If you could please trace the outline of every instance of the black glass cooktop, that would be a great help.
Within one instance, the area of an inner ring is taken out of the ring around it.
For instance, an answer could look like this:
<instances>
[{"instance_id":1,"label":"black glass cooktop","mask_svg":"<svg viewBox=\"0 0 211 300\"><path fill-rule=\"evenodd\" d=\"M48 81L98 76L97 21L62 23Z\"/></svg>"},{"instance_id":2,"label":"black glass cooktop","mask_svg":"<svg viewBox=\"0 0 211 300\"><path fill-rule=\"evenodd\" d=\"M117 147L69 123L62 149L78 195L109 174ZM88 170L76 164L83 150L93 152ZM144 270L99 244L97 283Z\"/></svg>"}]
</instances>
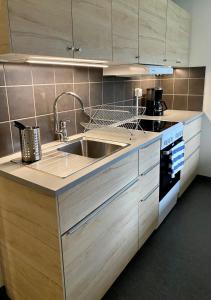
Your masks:
<instances>
[{"instance_id":1,"label":"black glass cooktop","mask_svg":"<svg viewBox=\"0 0 211 300\"><path fill-rule=\"evenodd\" d=\"M129 128L132 129L148 131L155 132L161 132L167 129L176 124L178 123L176 122L162 121L158 120L140 119L139 121L138 119L138 124L135 122L126 123L120 126L121 127Z\"/></svg>"}]
</instances>

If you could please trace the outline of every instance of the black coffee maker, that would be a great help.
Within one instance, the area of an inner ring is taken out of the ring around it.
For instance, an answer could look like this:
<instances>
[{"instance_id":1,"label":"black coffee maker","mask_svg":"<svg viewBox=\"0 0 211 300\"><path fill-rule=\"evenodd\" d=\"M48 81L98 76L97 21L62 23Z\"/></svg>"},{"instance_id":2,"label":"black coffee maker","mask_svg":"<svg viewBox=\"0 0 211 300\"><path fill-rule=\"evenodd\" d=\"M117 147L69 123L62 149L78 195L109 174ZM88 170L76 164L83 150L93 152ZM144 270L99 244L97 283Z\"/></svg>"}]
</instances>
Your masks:
<instances>
[{"instance_id":1,"label":"black coffee maker","mask_svg":"<svg viewBox=\"0 0 211 300\"><path fill-rule=\"evenodd\" d=\"M153 116L162 116L165 110L167 110L167 106L165 102L165 101L162 100L163 90L162 88L149 88L148 90L147 88L146 101L146 115Z\"/></svg>"}]
</instances>

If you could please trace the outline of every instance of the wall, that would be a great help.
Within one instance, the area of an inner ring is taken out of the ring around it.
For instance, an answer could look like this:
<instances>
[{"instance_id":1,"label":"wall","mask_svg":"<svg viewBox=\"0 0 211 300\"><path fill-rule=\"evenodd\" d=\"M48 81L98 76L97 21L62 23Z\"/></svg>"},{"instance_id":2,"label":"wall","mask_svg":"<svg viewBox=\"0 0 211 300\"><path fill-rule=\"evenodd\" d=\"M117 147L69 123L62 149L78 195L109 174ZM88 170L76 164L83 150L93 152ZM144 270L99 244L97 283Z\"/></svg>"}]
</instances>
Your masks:
<instances>
[{"instance_id":1,"label":"wall","mask_svg":"<svg viewBox=\"0 0 211 300\"><path fill-rule=\"evenodd\" d=\"M199 0L177 0L176 2L183 7L188 10L192 15L192 32L191 36L190 59L190 66L206 66L206 77L205 84L204 101L203 110L205 113L203 120L203 126L201 143L200 160L199 173L202 175L211 177L211 145L210 141L211 125L211 84L210 86L211 78L211 17L211 1L209 0L197 1Z\"/></svg>"},{"instance_id":2,"label":"wall","mask_svg":"<svg viewBox=\"0 0 211 300\"><path fill-rule=\"evenodd\" d=\"M18 130L13 125L14 120L18 120L24 124L30 126L36 125L40 126L42 143L50 142L56 138L54 134L53 104L55 97L64 91L73 91L77 93L82 97L85 107L111 103L128 106L133 104L134 89L140 86L145 94L147 88L158 86L162 86L164 90L164 98L166 101L169 109L180 109L201 110L203 97L204 73L204 68L182 69L176 69L173 76L163 76L159 77L151 76L141 76L138 78L127 78L107 77L103 78L102 73L102 69L62 67L55 66L15 64L0 64L0 138L1 142L0 153L0 157L20 150ZM81 112L77 102L72 101L69 96L65 98L58 104L59 118L63 120L69 119L68 128L68 133L72 134L81 133L84 129L79 123L86 120ZM190 93L191 86L197 90ZM197 76L197 85L195 85L196 79Z\"/></svg>"},{"instance_id":3,"label":"wall","mask_svg":"<svg viewBox=\"0 0 211 300\"><path fill-rule=\"evenodd\" d=\"M0 151L0 157L20 150L18 130L13 125L13 121L18 120L28 126L36 125L40 126L42 143L46 143L55 139L54 131L53 112L53 104L55 97L63 91L73 91L79 94L83 99L85 107L93 106L105 103L117 103L120 105L132 105L133 92L135 87L141 87L145 90L149 87L153 87L159 84L159 80L154 77L141 77L135 80L116 78L106 78L103 80L102 73L102 69L48 66L11 64L0 64L0 138L1 142ZM81 121L86 121L77 104L69 98L65 97L58 106L59 114L59 118L65 120L69 118L71 122L68 125L68 134L74 134L84 131L80 124Z\"/></svg>"},{"instance_id":4,"label":"wall","mask_svg":"<svg viewBox=\"0 0 211 300\"><path fill-rule=\"evenodd\" d=\"M198 67L194 68L180 68L174 69L174 74L170 76L171 75L165 76L166 75L160 76L161 81L160 84L164 91L164 95L163 99L165 100L167 105L169 109L181 110L202 111L203 103L204 87L205 71L205 67Z\"/></svg>"}]
</instances>

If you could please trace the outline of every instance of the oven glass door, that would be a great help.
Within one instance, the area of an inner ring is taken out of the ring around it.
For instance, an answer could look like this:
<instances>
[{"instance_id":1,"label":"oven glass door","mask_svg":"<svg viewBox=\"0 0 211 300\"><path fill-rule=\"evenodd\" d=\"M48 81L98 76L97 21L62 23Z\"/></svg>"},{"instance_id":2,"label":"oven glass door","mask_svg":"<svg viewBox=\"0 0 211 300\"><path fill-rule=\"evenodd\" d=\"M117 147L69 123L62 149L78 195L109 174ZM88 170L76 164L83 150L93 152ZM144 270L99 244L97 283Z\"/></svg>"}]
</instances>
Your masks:
<instances>
[{"instance_id":1,"label":"oven glass door","mask_svg":"<svg viewBox=\"0 0 211 300\"><path fill-rule=\"evenodd\" d=\"M177 173L173 179L169 171L170 157L171 156L164 154L166 151L170 151L174 146L182 141L182 138L181 138L179 139L170 145L165 148L161 150L160 165L160 200L159 198L160 202L163 198L173 187L180 179L180 172Z\"/></svg>"}]
</instances>

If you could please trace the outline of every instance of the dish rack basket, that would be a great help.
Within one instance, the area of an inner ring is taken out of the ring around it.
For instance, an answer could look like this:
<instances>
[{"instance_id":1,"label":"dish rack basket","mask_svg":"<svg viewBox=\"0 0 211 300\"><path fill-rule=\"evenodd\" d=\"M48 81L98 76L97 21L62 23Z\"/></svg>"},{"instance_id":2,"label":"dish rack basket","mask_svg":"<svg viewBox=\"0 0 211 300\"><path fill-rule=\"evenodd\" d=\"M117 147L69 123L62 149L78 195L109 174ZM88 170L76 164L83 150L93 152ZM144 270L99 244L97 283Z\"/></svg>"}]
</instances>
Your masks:
<instances>
[{"instance_id":1,"label":"dish rack basket","mask_svg":"<svg viewBox=\"0 0 211 300\"><path fill-rule=\"evenodd\" d=\"M140 126L138 120L145 112L146 108L142 106L136 107L138 106L124 106L104 104L102 105L93 107L85 108L84 110L85 114L89 117L89 122L81 122L81 125L87 130L106 127L123 127L127 129L137 129L136 127Z\"/></svg>"}]
</instances>

